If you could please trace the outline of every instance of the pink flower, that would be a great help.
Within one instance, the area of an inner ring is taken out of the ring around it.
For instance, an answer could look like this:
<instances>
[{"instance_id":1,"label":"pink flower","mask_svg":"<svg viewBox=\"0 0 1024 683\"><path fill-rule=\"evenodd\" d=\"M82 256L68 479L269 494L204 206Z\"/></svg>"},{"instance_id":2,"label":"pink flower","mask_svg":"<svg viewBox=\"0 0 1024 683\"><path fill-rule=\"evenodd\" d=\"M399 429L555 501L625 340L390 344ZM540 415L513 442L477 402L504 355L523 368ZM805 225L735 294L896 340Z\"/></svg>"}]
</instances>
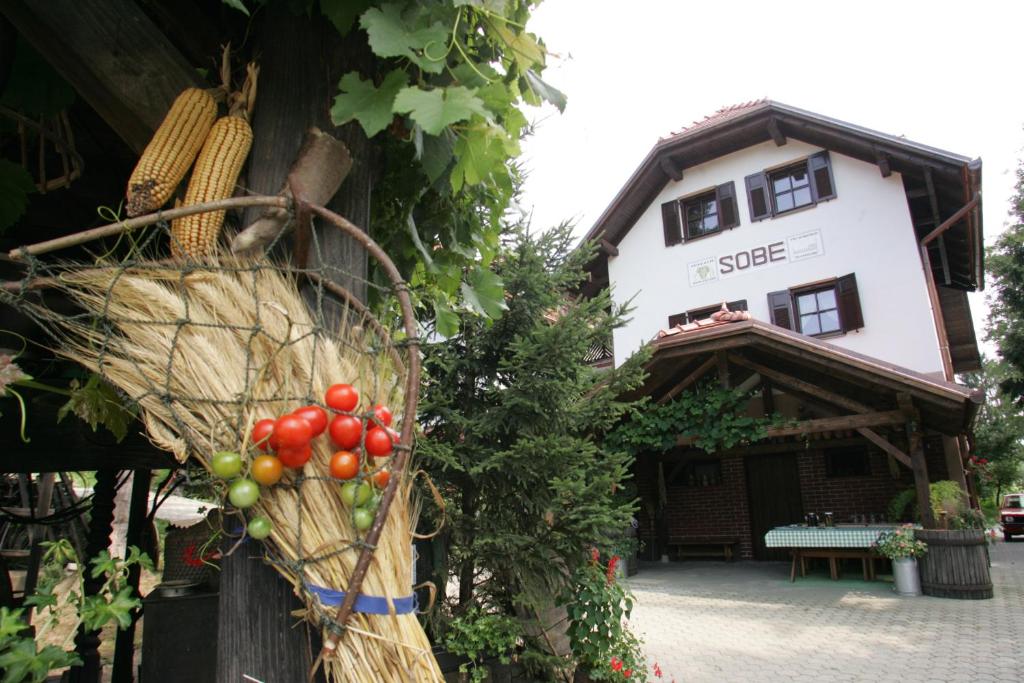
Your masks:
<instances>
[{"instance_id":1,"label":"pink flower","mask_svg":"<svg viewBox=\"0 0 1024 683\"><path fill-rule=\"evenodd\" d=\"M662 676L662 671L659 666L657 662L655 662L653 666L653 670L654 674L656 677L661 678Z\"/></svg>"}]
</instances>

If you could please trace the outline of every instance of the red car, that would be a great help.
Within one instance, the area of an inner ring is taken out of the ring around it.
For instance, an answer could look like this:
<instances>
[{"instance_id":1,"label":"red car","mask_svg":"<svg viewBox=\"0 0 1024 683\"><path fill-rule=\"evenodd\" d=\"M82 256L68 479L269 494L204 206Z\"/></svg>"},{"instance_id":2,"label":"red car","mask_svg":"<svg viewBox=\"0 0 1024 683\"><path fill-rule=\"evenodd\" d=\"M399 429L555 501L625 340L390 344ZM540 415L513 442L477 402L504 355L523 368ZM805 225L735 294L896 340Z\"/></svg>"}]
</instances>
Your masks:
<instances>
[{"instance_id":1,"label":"red car","mask_svg":"<svg viewBox=\"0 0 1024 683\"><path fill-rule=\"evenodd\" d=\"M1013 535L1024 535L1024 493L1006 494L1003 499L999 514L1005 541L1010 542Z\"/></svg>"}]
</instances>

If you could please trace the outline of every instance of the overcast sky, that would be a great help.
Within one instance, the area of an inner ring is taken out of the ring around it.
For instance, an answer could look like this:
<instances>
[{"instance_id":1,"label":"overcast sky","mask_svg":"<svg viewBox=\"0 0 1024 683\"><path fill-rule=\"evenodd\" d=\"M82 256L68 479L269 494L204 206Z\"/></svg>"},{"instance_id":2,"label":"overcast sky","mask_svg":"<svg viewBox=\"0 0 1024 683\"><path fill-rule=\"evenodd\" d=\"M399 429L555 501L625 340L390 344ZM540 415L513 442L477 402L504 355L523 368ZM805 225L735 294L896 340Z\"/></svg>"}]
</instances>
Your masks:
<instances>
[{"instance_id":1,"label":"overcast sky","mask_svg":"<svg viewBox=\"0 0 1024 683\"><path fill-rule=\"evenodd\" d=\"M1020 87L1024 1L928 2L889 0L885 2L728 2L548 0L537 9L529 25L561 59L552 59L544 78L566 93L570 101L563 115L552 109L534 111L538 132L525 144L524 159L529 175L525 188L525 207L533 210L533 226L540 229L571 218L580 237L588 230L653 145L662 137L724 106L763 97L946 150L983 160L984 227L987 244L1005 227L1016 167L1024 152L1024 88ZM985 310L979 295L972 295L971 303L980 339Z\"/></svg>"}]
</instances>

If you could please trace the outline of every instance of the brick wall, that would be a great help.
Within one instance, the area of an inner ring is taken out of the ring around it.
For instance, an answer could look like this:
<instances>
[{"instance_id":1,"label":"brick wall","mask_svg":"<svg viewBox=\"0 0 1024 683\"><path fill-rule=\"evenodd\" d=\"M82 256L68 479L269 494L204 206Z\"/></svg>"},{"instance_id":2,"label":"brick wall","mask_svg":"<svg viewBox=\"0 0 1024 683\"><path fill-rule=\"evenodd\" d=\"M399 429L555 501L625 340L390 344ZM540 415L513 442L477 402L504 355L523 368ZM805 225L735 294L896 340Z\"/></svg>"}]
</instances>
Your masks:
<instances>
[{"instance_id":1,"label":"brick wall","mask_svg":"<svg viewBox=\"0 0 1024 683\"><path fill-rule=\"evenodd\" d=\"M850 522L853 515L873 515L883 520L889 503L897 493L914 485L912 472L902 465L898 465L899 479L891 476L887 455L874 449L869 456L870 476L828 477L826 473L826 457L823 449L799 450L797 458L803 508L804 512L832 512L837 523ZM722 479L720 484L705 486L667 486L668 502L667 514L670 536L708 536L725 535L738 537L740 556L746 560L752 557L749 509L744 461L740 454L722 457ZM655 536L651 511L657 496L657 468L648 463L637 468L636 480L642 504L638 516L640 523L639 535L646 545L648 559L656 559L653 554ZM930 478L933 482L947 477L941 439L927 439L925 451ZM666 477L673 465L666 463Z\"/></svg>"}]
</instances>

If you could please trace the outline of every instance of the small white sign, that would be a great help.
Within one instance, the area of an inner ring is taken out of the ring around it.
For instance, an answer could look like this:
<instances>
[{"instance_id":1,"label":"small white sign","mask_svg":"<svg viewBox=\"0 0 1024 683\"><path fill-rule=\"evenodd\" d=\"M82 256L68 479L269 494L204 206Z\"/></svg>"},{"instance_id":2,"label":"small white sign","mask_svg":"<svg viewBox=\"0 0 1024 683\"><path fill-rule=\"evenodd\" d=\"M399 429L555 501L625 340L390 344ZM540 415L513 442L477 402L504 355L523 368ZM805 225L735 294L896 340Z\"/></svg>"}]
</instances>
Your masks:
<instances>
[{"instance_id":1,"label":"small white sign","mask_svg":"<svg viewBox=\"0 0 1024 683\"><path fill-rule=\"evenodd\" d=\"M704 284L718 280L719 275L715 257L711 256L688 264L689 283L691 287Z\"/></svg>"},{"instance_id":2,"label":"small white sign","mask_svg":"<svg viewBox=\"0 0 1024 683\"><path fill-rule=\"evenodd\" d=\"M821 234L819 230L814 230L789 236L787 239L789 259L792 262L798 261L823 255L824 251Z\"/></svg>"}]
</instances>

